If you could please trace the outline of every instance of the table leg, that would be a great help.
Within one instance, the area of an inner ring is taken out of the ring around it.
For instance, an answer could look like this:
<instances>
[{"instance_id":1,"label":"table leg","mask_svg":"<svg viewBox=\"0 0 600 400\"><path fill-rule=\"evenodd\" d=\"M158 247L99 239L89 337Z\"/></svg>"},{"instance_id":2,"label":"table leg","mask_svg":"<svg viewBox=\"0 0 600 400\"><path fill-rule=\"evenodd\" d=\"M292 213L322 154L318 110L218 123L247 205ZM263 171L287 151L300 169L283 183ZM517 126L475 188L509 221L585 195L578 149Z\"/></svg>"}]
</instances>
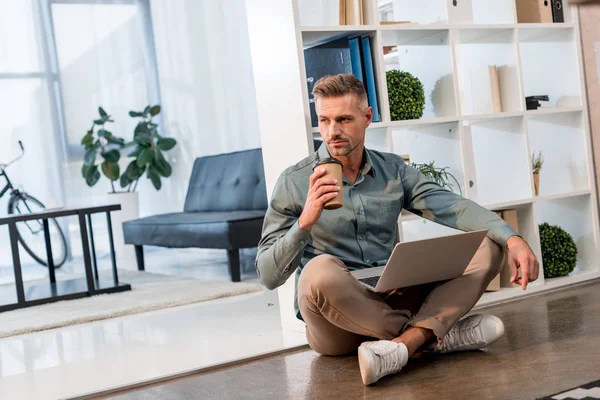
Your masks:
<instances>
[{"instance_id":1,"label":"table leg","mask_svg":"<svg viewBox=\"0 0 600 400\"><path fill-rule=\"evenodd\" d=\"M88 293L93 296L96 292L91 265L91 261L89 245L87 231L86 222L84 213L78 211L79 225L80 231L82 244L84 263L85 270L87 283L88 287Z\"/></svg>"},{"instance_id":2,"label":"table leg","mask_svg":"<svg viewBox=\"0 0 600 400\"><path fill-rule=\"evenodd\" d=\"M11 245L11 249L13 261L13 265L15 278L15 282L17 294L18 304L23 305L25 304L25 299L23 283L20 258L19 256L18 241L18 233L15 222L8 222L9 229L9 233Z\"/></svg>"},{"instance_id":3,"label":"table leg","mask_svg":"<svg viewBox=\"0 0 600 400\"><path fill-rule=\"evenodd\" d=\"M93 266L94 274L96 280L99 280L99 275L97 265L97 259L95 249L94 237L91 217L91 213L86 215L87 220L87 224L89 228L90 239L91 243L91 250Z\"/></svg>"},{"instance_id":4,"label":"table leg","mask_svg":"<svg viewBox=\"0 0 600 400\"><path fill-rule=\"evenodd\" d=\"M55 271L55 267L53 259L49 229L49 223L48 219L43 219L43 225L45 240L46 249L47 257L47 264L49 272L50 283L56 283Z\"/></svg>"},{"instance_id":5,"label":"table leg","mask_svg":"<svg viewBox=\"0 0 600 400\"><path fill-rule=\"evenodd\" d=\"M114 246L114 242L112 228L112 224L111 220L110 211L106 211L107 220L107 224L109 237L109 241L111 257L113 276L115 285L118 285L119 280L118 279L118 274L116 264L116 258Z\"/></svg>"}]
</instances>

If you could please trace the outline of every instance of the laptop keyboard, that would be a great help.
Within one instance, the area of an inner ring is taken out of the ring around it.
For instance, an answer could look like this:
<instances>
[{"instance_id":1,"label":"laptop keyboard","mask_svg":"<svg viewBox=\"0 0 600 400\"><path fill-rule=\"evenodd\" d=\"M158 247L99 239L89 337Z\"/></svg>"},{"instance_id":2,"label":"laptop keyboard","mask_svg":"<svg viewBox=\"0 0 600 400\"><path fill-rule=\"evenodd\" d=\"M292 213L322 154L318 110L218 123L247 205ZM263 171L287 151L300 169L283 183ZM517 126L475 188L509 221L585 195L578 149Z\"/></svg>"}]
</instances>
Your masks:
<instances>
[{"instance_id":1,"label":"laptop keyboard","mask_svg":"<svg viewBox=\"0 0 600 400\"><path fill-rule=\"evenodd\" d=\"M368 285L374 287L372 288L376 287L377 283L380 278L380 276L374 276L372 277L362 278L358 280Z\"/></svg>"}]
</instances>

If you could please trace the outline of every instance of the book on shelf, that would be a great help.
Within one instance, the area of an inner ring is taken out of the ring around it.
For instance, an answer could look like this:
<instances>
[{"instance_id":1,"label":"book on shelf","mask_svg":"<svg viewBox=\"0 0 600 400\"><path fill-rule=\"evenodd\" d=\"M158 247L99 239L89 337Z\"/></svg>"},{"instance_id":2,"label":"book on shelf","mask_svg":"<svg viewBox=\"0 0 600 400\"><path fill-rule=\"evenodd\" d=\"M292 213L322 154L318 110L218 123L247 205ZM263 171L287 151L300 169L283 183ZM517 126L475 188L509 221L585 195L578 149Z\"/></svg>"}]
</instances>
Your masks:
<instances>
[{"instance_id":1,"label":"book on shelf","mask_svg":"<svg viewBox=\"0 0 600 400\"><path fill-rule=\"evenodd\" d=\"M381 120L378 107L378 100L375 76L375 71L372 57L371 44L371 38L367 36L362 38L362 52L365 71L365 84L368 96L369 104L373 110L373 122L380 122Z\"/></svg>"},{"instance_id":2,"label":"book on shelf","mask_svg":"<svg viewBox=\"0 0 600 400\"><path fill-rule=\"evenodd\" d=\"M497 113L502 112L502 108L500 88L498 70L496 65L489 66L489 70L491 89L492 100L493 112Z\"/></svg>"},{"instance_id":3,"label":"book on shelf","mask_svg":"<svg viewBox=\"0 0 600 400\"><path fill-rule=\"evenodd\" d=\"M345 25L363 25L364 23L363 7L362 0L345 0Z\"/></svg>"},{"instance_id":4,"label":"book on shelf","mask_svg":"<svg viewBox=\"0 0 600 400\"><path fill-rule=\"evenodd\" d=\"M349 40L350 53L351 57L352 72L364 85L363 69L361 53L361 46L358 36Z\"/></svg>"},{"instance_id":5,"label":"book on shelf","mask_svg":"<svg viewBox=\"0 0 600 400\"><path fill-rule=\"evenodd\" d=\"M410 25L417 24L417 22L409 21L380 21L380 24L383 25L395 25L399 24Z\"/></svg>"},{"instance_id":6,"label":"book on shelf","mask_svg":"<svg viewBox=\"0 0 600 400\"><path fill-rule=\"evenodd\" d=\"M342 73L353 73L349 39L346 37L312 47L304 50L304 54L309 97L310 101L309 106L310 106L311 122L312 127L318 127L318 119L316 114L315 105L311 92L314 85L321 78L328 75L334 75Z\"/></svg>"}]
</instances>

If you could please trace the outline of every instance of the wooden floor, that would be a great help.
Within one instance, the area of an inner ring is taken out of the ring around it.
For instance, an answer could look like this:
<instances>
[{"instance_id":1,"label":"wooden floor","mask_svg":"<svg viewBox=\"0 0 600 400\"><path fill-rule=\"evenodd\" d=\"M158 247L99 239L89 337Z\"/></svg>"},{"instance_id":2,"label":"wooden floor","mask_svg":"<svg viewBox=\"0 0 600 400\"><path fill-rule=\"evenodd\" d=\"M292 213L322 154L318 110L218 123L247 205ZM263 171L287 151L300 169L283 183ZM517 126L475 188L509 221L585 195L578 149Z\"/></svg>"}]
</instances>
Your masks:
<instances>
[{"instance_id":1,"label":"wooden floor","mask_svg":"<svg viewBox=\"0 0 600 400\"><path fill-rule=\"evenodd\" d=\"M533 399L565 390L600 378L600 281L585 285L489 308L484 311L499 316L505 323L506 335L486 351L444 355L428 355L411 361L399 374L384 378L372 387L365 387L361 382L356 356L340 357L323 357L310 350L272 357L240 365L115 394L106 398L122 400L166 399L399 399Z\"/></svg>"}]
</instances>

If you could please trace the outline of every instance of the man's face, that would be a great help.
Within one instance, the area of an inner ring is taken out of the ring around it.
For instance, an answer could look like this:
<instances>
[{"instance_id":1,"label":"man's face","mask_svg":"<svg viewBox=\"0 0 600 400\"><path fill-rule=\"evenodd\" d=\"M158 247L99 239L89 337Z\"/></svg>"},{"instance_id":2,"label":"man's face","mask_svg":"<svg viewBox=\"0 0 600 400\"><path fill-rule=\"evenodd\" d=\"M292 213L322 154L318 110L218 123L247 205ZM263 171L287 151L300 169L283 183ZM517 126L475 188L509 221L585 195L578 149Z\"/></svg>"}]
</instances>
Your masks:
<instances>
[{"instance_id":1,"label":"man's face","mask_svg":"<svg viewBox=\"0 0 600 400\"><path fill-rule=\"evenodd\" d=\"M357 96L353 94L348 94L341 97L318 98L316 102L316 110L318 118L320 134L326 144L330 154L333 156L346 157L356 150L362 151L364 145L365 131L371 122L373 113L371 107L361 107Z\"/></svg>"}]
</instances>

